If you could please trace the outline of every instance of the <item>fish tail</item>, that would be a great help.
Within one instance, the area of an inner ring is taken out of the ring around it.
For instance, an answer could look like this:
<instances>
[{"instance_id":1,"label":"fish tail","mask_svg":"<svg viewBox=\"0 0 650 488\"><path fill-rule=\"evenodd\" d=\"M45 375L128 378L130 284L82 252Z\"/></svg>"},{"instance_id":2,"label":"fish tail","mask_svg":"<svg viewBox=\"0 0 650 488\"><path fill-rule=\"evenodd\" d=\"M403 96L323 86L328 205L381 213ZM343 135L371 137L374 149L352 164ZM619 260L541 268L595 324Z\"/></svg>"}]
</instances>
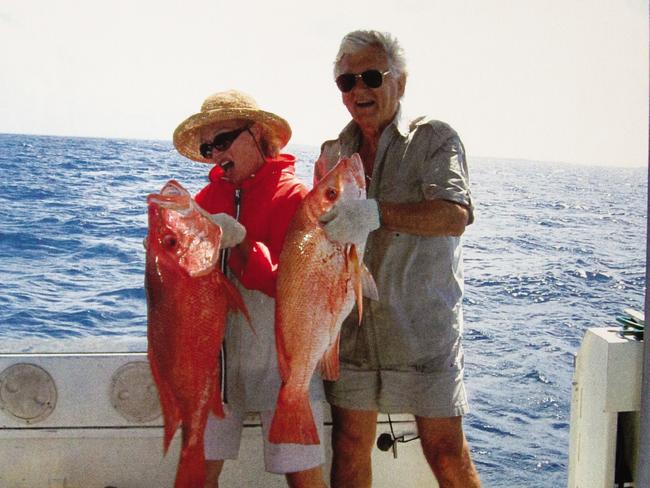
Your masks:
<instances>
[{"instance_id":1,"label":"fish tail","mask_svg":"<svg viewBox=\"0 0 650 488\"><path fill-rule=\"evenodd\" d=\"M316 425L313 416L309 399L308 391L302 392L291 391L284 383L280 390L276 407L269 433L269 441L276 444L289 443L307 445L312 445L320 443Z\"/></svg>"},{"instance_id":2,"label":"fish tail","mask_svg":"<svg viewBox=\"0 0 650 488\"><path fill-rule=\"evenodd\" d=\"M183 446L180 456L174 488L203 488L205 484L206 478L203 438L193 446Z\"/></svg>"},{"instance_id":3,"label":"fish tail","mask_svg":"<svg viewBox=\"0 0 650 488\"><path fill-rule=\"evenodd\" d=\"M204 488L206 475L204 443L204 436L208 413L207 409L201 409L201 412L185 412L182 421L183 425L182 432L182 444L174 488Z\"/></svg>"}]
</instances>

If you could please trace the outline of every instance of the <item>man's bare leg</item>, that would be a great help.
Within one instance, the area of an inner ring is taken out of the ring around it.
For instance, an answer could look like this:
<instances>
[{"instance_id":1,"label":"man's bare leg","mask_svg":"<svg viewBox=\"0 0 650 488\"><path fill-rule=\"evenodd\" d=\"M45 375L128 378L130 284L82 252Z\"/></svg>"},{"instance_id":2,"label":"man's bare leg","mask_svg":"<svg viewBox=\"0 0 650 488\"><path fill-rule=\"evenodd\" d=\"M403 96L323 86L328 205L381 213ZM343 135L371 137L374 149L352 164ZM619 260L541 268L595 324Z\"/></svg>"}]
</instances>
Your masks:
<instances>
[{"instance_id":1,"label":"man's bare leg","mask_svg":"<svg viewBox=\"0 0 650 488\"><path fill-rule=\"evenodd\" d=\"M333 422L332 439L333 457L332 461L331 488L370 488L372 481L371 453L375 440L377 415L377 411L352 410L331 405Z\"/></svg>"},{"instance_id":2,"label":"man's bare leg","mask_svg":"<svg viewBox=\"0 0 650 488\"><path fill-rule=\"evenodd\" d=\"M424 454L432 470L438 481L440 488L480 488L480 479L471 458L469 448L462 429L462 417L438 418L416 417L416 420Z\"/></svg>"}]
</instances>

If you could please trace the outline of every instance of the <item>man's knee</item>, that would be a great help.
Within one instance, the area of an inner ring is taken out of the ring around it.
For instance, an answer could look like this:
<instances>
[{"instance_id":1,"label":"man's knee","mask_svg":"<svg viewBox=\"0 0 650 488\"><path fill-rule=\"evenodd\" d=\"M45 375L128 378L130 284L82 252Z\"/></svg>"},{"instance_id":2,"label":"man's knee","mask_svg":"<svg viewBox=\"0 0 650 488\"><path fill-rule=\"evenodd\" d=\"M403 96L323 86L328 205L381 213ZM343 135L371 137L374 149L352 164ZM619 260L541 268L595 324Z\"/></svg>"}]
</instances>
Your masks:
<instances>
[{"instance_id":1,"label":"man's knee","mask_svg":"<svg viewBox=\"0 0 650 488\"><path fill-rule=\"evenodd\" d=\"M333 421L332 440L333 446L335 450L347 452L362 453L370 452L374 443L374 439L376 431L376 412L368 412L352 411L333 407L332 412Z\"/></svg>"},{"instance_id":2,"label":"man's knee","mask_svg":"<svg viewBox=\"0 0 650 488\"><path fill-rule=\"evenodd\" d=\"M364 455L371 452L374 441L374 435L356 430L347 430L343 428L335 429L332 432L332 445L336 454L347 456L363 454Z\"/></svg>"},{"instance_id":3,"label":"man's knee","mask_svg":"<svg viewBox=\"0 0 650 488\"><path fill-rule=\"evenodd\" d=\"M447 442L443 440L434 445L429 445L425 450L426 457L442 471L453 470L458 469L468 463L470 454L469 449L466 443L461 443L460 445L456 442Z\"/></svg>"},{"instance_id":4,"label":"man's knee","mask_svg":"<svg viewBox=\"0 0 650 488\"><path fill-rule=\"evenodd\" d=\"M427 458L440 464L454 463L456 459L460 459L469 453L468 448L462 428L461 418L457 417L452 418L435 419L421 418L417 418L418 429L421 440L423 450Z\"/></svg>"},{"instance_id":5,"label":"man's knee","mask_svg":"<svg viewBox=\"0 0 650 488\"><path fill-rule=\"evenodd\" d=\"M460 417L443 419L417 419L424 453L426 458L441 486L447 486L480 487L480 482L476 470L472 462L469 447L464 435Z\"/></svg>"}]
</instances>

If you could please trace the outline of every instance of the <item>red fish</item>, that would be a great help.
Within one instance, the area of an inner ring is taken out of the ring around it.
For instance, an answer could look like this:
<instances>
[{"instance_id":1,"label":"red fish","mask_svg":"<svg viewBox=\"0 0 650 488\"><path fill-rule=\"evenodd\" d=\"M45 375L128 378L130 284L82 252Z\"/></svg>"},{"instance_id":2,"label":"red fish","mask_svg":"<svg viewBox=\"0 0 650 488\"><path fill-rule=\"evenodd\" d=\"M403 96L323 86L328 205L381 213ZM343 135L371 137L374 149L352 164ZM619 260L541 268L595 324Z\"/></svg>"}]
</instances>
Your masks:
<instances>
[{"instance_id":1,"label":"red fish","mask_svg":"<svg viewBox=\"0 0 650 488\"><path fill-rule=\"evenodd\" d=\"M203 488L205 481L204 447L203 437L209 411L220 417L224 415L221 396L219 351L224 335L228 309L235 309L246 313L242 299L235 287L229 282L219 268L219 249L222 231L193 200L188 192L177 181L171 180L164 186L159 194L152 194L147 197L149 227L146 242L146 262L145 281L148 311L148 356L153 376L157 384L164 418L164 450L165 454L178 427L182 425L182 446L175 484L175 488Z\"/></svg>"},{"instance_id":2,"label":"red fish","mask_svg":"<svg viewBox=\"0 0 650 488\"><path fill-rule=\"evenodd\" d=\"M342 245L328 240L319 218L341 200L365 198L365 180L362 161L355 153L351 158L343 158L315 186L300 205L289 228L279 260L276 302L276 346L282 383L269 435L270 442L279 443L318 444L319 440L309 401L309 387L311 378L319 363L322 377L331 381L339 377L339 334L342 321L350 312L356 300L361 318L362 286L366 289L366 295L376 298L377 293L374 281L361 261L361 251L353 244Z\"/></svg>"}]
</instances>

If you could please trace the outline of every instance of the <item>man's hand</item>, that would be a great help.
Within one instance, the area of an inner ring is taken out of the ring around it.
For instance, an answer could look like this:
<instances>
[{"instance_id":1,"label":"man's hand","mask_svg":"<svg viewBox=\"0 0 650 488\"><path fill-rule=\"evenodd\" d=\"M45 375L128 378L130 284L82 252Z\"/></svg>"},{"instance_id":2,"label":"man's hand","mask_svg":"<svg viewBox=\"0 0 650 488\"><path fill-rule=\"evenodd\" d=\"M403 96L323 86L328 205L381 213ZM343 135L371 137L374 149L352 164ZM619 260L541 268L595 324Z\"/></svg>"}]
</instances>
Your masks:
<instances>
[{"instance_id":1,"label":"man's hand","mask_svg":"<svg viewBox=\"0 0 650 488\"><path fill-rule=\"evenodd\" d=\"M210 214L211 220L221 228L222 232L220 249L233 247L242 242L246 235L246 229L235 219L226 213Z\"/></svg>"},{"instance_id":2,"label":"man's hand","mask_svg":"<svg viewBox=\"0 0 650 488\"><path fill-rule=\"evenodd\" d=\"M346 200L338 203L328 212L322 215L319 220L324 223L324 230L328 238L333 241L343 244L352 243L363 245L365 242L369 233L370 232L380 227L380 217L378 203L375 199L365 199L361 200Z\"/></svg>"}]
</instances>

